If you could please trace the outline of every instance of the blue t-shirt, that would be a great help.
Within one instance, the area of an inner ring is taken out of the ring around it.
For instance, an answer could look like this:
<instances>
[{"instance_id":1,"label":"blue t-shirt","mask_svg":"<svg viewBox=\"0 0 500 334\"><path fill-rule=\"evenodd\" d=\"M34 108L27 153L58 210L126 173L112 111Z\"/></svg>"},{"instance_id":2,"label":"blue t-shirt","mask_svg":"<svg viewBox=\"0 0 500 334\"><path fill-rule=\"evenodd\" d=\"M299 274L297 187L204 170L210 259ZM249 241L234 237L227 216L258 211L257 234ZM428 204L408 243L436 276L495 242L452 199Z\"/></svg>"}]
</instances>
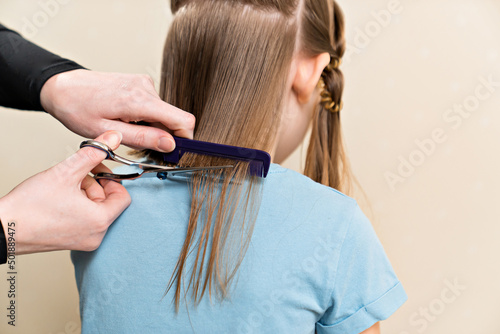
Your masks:
<instances>
[{"instance_id":1,"label":"blue t-shirt","mask_svg":"<svg viewBox=\"0 0 500 334\"><path fill-rule=\"evenodd\" d=\"M93 252L72 252L80 298L82 333L315 333L357 334L389 316L403 304L407 297L371 225L354 200L333 189L319 184L300 174L273 164L264 183L262 201L249 247L239 269L229 298L221 303L213 296L211 302L206 293L198 307L187 306L183 299L177 315L172 302L174 289L164 296L168 282L174 269L185 237L190 208L190 192L186 181L170 179L163 181L151 178L123 182L132 197L132 204L110 227L99 249ZM120 169L121 173L131 172L131 169Z\"/></svg>"}]
</instances>

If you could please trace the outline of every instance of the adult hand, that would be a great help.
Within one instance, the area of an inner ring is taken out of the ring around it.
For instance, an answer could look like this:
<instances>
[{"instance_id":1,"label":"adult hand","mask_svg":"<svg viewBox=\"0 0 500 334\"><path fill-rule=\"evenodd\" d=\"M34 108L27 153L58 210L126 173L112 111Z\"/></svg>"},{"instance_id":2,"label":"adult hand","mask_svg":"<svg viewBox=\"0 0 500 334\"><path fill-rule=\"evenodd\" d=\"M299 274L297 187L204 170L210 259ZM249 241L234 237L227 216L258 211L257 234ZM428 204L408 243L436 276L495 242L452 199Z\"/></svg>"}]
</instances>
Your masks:
<instances>
[{"instance_id":1,"label":"adult hand","mask_svg":"<svg viewBox=\"0 0 500 334\"><path fill-rule=\"evenodd\" d=\"M4 197L0 199L0 218L5 231L14 222L16 254L22 254L58 250L77 250L90 251L96 249L100 244L110 224L127 208L131 201L130 196L122 185L116 182L103 180L99 183L87 174L91 172L110 172L108 168L100 163L106 158L105 152L89 147L85 147L61 163L24 181ZM116 149L120 144L122 137L120 133L115 131L109 131L100 136L96 140L105 143L112 149Z\"/></svg>"},{"instance_id":2,"label":"adult hand","mask_svg":"<svg viewBox=\"0 0 500 334\"><path fill-rule=\"evenodd\" d=\"M48 80L42 88L40 97L43 108L72 131L87 138L93 138L102 133L109 130L117 130L123 134L123 143L132 147L152 149L158 151L169 152L174 149L175 143L172 137L165 129L170 130L174 135L189 138L193 138L195 119L193 115L168 104L161 100L155 90L153 81L149 76L111 73L103 73L84 70L74 70L55 75ZM132 124L128 123L142 121L155 124L157 127Z\"/></svg>"}]
</instances>

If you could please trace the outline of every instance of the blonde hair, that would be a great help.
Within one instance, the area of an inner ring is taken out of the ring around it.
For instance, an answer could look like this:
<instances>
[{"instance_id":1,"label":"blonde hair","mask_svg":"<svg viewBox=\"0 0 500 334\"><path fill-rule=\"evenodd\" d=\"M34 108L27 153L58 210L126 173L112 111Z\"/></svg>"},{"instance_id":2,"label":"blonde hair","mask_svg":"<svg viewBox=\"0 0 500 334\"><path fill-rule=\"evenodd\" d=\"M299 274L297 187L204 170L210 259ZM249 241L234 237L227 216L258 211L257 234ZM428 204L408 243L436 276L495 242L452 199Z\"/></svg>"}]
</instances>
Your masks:
<instances>
[{"instance_id":1,"label":"blonde hair","mask_svg":"<svg viewBox=\"0 0 500 334\"><path fill-rule=\"evenodd\" d=\"M344 49L342 14L339 7L330 0L172 0L171 7L175 17L168 34L164 50L160 94L163 100L196 115L195 139L270 151L274 144L281 120L283 98L297 38L302 49L314 55L327 52L334 57L341 57ZM175 306L178 311L181 296L186 298L189 292L195 305L201 300L206 291L223 299L229 295L229 288L248 247L260 204L262 180L247 173L248 163L229 161L225 159L194 154L184 154L179 166L209 166L235 164L234 169L196 173L190 178L192 201L186 237L166 293L175 286ZM341 140L339 115L328 112L319 104L314 117L311 143L308 152L305 174L314 180L339 189L347 169ZM340 103L343 81L340 71L330 74L324 73L323 78L333 100ZM153 151L142 152L157 162L161 162L161 155ZM187 269L188 257L192 257L192 266ZM186 274L190 280L184 282Z\"/></svg>"},{"instance_id":2,"label":"blonde hair","mask_svg":"<svg viewBox=\"0 0 500 334\"><path fill-rule=\"evenodd\" d=\"M332 66L327 66L324 70L321 77L325 85L325 89L329 94L334 104L338 106L342 105L342 96L344 84L343 75L338 66L346 48L344 33L344 17L339 5L335 1L313 0L306 0L305 5L302 38L305 50L313 54L319 54L325 52L330 53ZM319 103L314 114L310 144L308 149L304 174L317 182L348 193L351 186L351 173L349 164L343 144L340 117L340 112L331 112L324 104Z\"/></svg>"}]
</instances>

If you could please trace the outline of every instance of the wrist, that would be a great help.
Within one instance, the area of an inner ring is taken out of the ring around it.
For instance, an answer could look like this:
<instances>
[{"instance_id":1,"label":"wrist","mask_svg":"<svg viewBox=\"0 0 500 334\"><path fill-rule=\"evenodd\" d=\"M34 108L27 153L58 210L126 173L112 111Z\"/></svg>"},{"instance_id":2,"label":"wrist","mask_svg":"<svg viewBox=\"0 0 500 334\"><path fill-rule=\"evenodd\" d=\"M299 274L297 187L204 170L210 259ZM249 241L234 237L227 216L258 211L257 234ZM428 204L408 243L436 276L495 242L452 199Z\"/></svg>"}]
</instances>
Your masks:
<instances>
[{"instance_id":1,"label":"wrist","mask_svg":"<svg viewBox=\"0 0 500 334\"><path fill-rule=\"evenodd\" d=\"M7 255L8 255L7 251L8 229L8 225L5 212L0 208L0 265L6 263L7 261ZM2 200L0 197L0 201Z\"/></svg>"},{"instance_id":2,"label":"wrist","mask_svg":"<svg viewBox=\"0 0 500 334\"><path fill-rule=\"evenodd\" d=\"M7 229L6 227L9 220L12 220L10 210L8 210L9 206L7 202L8 200L8 194L4 197L0 198L0 219L2 222L3 228L5 232L6 235L7 233Z\"/></svg>"},{"instance_id":3,"label":"wrist","mask_svg":"<svg viewBox=\"0 0 500 334\"><path fill-rule=\"evenodd\" d=\"M0 265L6 263L7 261L7 231L5 227L0 218Z\"/></svg>"},{"instance_id":4,"label":"wrist","mask_svg":"<svg viewBox=\"0 0 500 334\"><path fill-rule=\"evenodd\" d=\"M8 242L10 235L13 241L15 250L15 254L18 255L36 252L36 251L30 249L30 247L24 244L23 239L25 239L27 235L21 235L19 229L20 231L19 221L17 220L13 203L10 203L9 194L4 197L0 198L0 218L2 225L5 237Z\"/></svg>"},{"instance_id":5,"label":"wrist","mask_svg":"<svg viewBox=\"0 0 500 334\"><path fill-rule=\"evenodd\" d=\"M56 114L58 113L59 109L60 100L65 97L65 92L69 87L70 85L81 72L87 70L81 69L76 69L74 70L68 71L56 74L49 78L44 84L40 92L40 102L44 110L48 113L57 118Z\"/></svg>"}]
</instances>

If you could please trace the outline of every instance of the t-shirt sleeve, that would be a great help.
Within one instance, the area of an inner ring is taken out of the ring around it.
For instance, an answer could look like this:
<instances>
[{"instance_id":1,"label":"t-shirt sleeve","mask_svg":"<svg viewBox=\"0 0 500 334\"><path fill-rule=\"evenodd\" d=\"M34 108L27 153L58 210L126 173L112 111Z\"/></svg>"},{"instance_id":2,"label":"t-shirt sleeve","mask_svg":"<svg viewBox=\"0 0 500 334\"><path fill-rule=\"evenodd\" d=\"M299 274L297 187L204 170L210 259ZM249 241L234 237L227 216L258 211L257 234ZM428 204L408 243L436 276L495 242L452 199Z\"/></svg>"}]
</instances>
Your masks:
<instances>
[{"instance_id":1,"label":"t-shirt sleeve","mask_svg":"<svg viewBox=\"0 0 500 334\"><path fill-rule=\"evenodd\" d=\"M347 230L342 246L333 284L330 302L331 306L316 324L316 333L321 334L357 334L369 328L379 321L386 319L392 314L407 300L407 296L401 284L396 276L380 242L375 233L370 222L357 205L350 224Z\"/></svg>"},{"instance_id":2,"label":"t-shirt sleeve","mask_svg":"<svg viewBox=\"0 0 500 334\"><path fill-rule=\"evenodd\" d=\"M29 110L43 110L40 101L40 93L43 86L48 79L53 76L60 73L76 69L84 69L80 65L70 60L62 58L43 49L21 37L18 33L8 29L0 24L0 106Z\"/></svg>"}]
</instances>

